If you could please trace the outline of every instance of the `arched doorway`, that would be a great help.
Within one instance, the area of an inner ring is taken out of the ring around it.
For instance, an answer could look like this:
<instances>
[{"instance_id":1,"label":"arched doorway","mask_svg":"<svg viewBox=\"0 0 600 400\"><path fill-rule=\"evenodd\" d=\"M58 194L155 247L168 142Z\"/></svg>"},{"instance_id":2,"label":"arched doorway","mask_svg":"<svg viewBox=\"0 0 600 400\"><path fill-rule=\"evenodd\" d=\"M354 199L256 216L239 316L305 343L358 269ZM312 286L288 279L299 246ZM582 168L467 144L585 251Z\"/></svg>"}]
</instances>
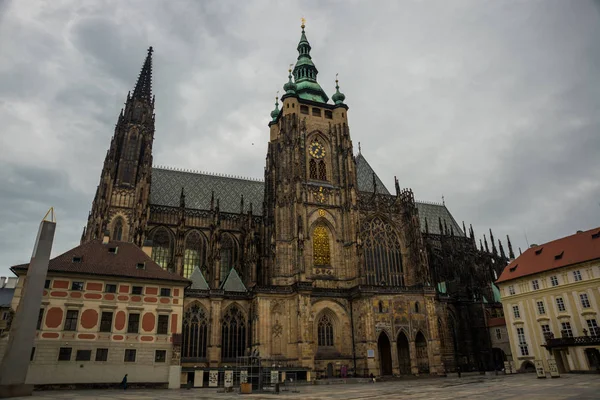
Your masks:
<instances>
[{"instance_id":1,"label":"arched doorway","mask_svg":"<svg viewBox=\"0 0 600 400\"><path fill-rule=\"evenodd\" d=\"M404 332L401 331L397 338L397 348L399 368L399 372L403 375L407 375L411 373L411 366L410 357L409 342Z\"/></svg>"},{"instance_id":2,"label":"arched doorway","mask_svg":"<svg viewBox=\"0 0 600 400\"><path fill-rule=\"evenodd\" d=\"M415 342L416 351L417 365L419 373L429 373L429 361L427 349L427 342L423 334L419 331L416 337Z\"/></svg>"},{"instance_id":3,"label":"arched doorway","mask_svg":"<svg viewBox=\"0 0 600 400\"><path fill-rule=\"evenodd\" d=\"M504 363L507 359L505 353L502 349L498 348L492 348L492 354L493 358L494 366L496 370L502 370L504 367Z\"/></svg>"},{"instance_id":4,"label":"arched doorway","mask_svg":"<svg viewBox=\"0 0 600 400\"><path fill-rule=\"evenodd\" d=\"M380 372L382 376L388 375L392 375L392 366L391 349L391 345L388 337L385 332L381 332L379 336L378 343L378 348L380 363Z\"/></svg>"}]
</instances>

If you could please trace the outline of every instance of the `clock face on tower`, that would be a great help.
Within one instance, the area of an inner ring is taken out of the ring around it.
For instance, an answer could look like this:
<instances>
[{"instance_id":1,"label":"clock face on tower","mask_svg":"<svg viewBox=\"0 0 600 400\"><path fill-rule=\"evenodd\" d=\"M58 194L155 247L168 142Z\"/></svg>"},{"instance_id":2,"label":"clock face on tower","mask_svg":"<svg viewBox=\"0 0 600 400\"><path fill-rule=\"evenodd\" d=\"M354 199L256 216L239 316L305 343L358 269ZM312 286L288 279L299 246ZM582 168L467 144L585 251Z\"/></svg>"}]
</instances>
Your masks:
<instances>
[{"instance_id":1,"label":"clock face on tower","mask_svg":"<svg viewBox=\"0 0 600 400\"><path fill-rule=\"evenodd\" d=\"M312 142L309 148L309 153L313 158L320 159L324 157L325 156L325 152L324 148L320 143L315 141L316 142Z\"/></svg>"}]
</instances>

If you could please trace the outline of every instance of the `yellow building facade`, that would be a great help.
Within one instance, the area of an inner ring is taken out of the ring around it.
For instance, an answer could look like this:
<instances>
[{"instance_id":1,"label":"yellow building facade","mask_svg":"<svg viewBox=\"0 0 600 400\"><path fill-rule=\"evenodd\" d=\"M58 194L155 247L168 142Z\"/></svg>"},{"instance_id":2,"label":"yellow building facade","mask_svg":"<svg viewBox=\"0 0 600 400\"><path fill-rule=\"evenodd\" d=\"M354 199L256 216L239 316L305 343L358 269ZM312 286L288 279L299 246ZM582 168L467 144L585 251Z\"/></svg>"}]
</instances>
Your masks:
<instances>
[{"instance_id":1,"label":"yellow building facade","mask_svg":"<svg viewBox=\"0 0 600 400\"><path fill-rule=\"evenodd\" d=\"M540 245L534 245L507 266L497 282L500 289L511 349L516 367L521 370L532 368L535 360L542 360L545 368L549 368L549 360L555 360L559 372L600 371L600 227Z\"/></svg>"}]
</instances>

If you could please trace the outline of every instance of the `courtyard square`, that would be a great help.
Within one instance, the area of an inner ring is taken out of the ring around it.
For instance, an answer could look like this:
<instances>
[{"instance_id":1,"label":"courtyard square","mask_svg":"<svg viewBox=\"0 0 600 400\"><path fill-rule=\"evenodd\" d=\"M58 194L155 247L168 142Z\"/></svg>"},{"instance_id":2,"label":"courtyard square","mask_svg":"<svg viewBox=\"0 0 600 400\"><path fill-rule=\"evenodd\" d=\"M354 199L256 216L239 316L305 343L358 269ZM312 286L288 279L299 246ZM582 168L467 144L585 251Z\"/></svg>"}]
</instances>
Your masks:
<instances>
[{"instance_id":1,"label":"courtyard square","mask_svg":"<svg viewBox=\"0 0 600 400\"><path fill-rule=\"evenodd\" d=\"M559 400L570 399L600 399L600 381L598 375L564 375L557 379L537 379L534 374L521 374L510 376L473 376L461 378L452 377L446 378L429 378L381 382L373 384L342 384L297 386L296 392L268 393L256 393L248 395L241 395L237 393L223 393L223 389L161 390L87 390L34 392L33 400L68 399L89 400L93 399L140 400L160 399L165 400L192 399L238 399L242 398L257 399L279 398L284 399L343 399L347 400L370 399L529 399Z\"/></svg>"}]
</instances>

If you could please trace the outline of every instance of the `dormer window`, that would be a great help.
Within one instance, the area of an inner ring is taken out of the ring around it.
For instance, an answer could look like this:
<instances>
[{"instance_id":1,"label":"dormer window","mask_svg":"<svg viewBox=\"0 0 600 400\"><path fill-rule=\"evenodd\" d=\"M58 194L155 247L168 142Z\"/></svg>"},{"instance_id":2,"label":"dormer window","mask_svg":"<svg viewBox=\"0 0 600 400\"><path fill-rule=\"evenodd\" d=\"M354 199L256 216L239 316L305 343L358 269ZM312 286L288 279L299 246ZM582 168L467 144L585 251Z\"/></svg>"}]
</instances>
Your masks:
<instances>
[{"instance_id":1,"label":"dormer window","mask_svg":"<svg viewBox=\"0 0 600 400\"><path fill-rule=\"evenodd\" d=\"M554 260L558 260L562 259L564 252L563 250L562 252L554 257L556 259Z\"/></svg>"},{"instance_id":2,"label":"dormer window","mask_svg":"<svg viewBox=\"0 0 600 400\"><path fill-rule=\"evenodd\" d=\"M518 264L513 267L509 268L509 271L512 272L513 272L517 269L518 265Z\"/></svg>"},{"instance_id":3,"label":"dormer window","mask_svg":"<svg viewBox=\"0 0 600 400\"><path fill-rule=\"evenodd\" d=\"M137 263L137 264L136 268L139 269L145 269L145 263Z\"/></svg>"},{"instance_id":4,"label":"dormer window","mask_svg":"<svg viewBox=\"0 0 600 400\"><path fill-rule=\"evenodd\" d=\"M117 254L118 248L119 247L110 247L108 250L109 253L113 254Z\"/></svg>"},{"instance_id":5,"label":"dormer window","mask_svg":"<svg viewBox=\"0 0 600 400\"><path fill-rule=\"evenodd\" d=\"M74 263L81 263L82 261L82 257L80 256L73 256L72 261Z\"/></svg>"},{"instance_id":6,"label":"dormer window","mask_svg":"<svg viewBox=\"0 0 600 400\"><path fill-rule=\"evenodd\" d=\"M542 253L543 249L544 248L541 248L535 251L535 255L540 255Z\"/></svg>"}]
</instances>

